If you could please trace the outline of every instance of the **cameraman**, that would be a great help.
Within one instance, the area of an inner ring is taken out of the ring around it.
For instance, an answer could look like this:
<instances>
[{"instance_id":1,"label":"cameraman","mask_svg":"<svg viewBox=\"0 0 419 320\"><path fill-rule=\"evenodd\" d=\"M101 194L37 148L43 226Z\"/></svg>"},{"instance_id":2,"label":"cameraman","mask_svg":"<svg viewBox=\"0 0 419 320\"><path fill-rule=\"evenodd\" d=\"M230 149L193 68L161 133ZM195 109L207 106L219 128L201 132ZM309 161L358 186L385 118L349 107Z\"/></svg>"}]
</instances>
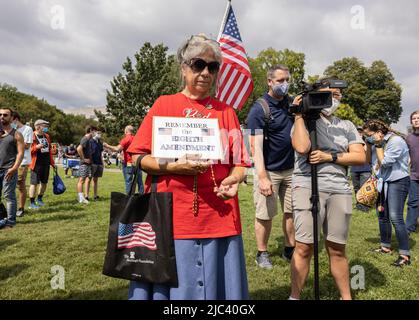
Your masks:
<instances>
[{"instance_id":1,"label":"cameraman","mask_svg":"<svg viewBox=\"0 0 419 320\"><path fill-rule=\"evenodd\" d=\"M352 210L352 192L347 177L347 166L360 165L367 161L362 139L352 122L340 119L332 115L338 108L342 95L340 89L329 87L330 78L321 80L321 91L331 91L333 96L333 103L331 107L322 109L318 119L316 120L318 149L311 151L311 140L302 114L297 112L292 133L292 144L296 152L296 158L292 182L292 199L294 219L296 245L291 265L291 275L292 285L290 299L295 300L299 299L309 272L310 263L313 251L313 224L311 196L311 164L317 165L318 175L319 205L319 214L318 219L319 231L322 225L325 242L325 247L329 257L330 269L343 300L351 300L348 264L345 252L349 226ZM297 104L301 103L302 97L296 97Z\"/></svg>"}]
</instances>

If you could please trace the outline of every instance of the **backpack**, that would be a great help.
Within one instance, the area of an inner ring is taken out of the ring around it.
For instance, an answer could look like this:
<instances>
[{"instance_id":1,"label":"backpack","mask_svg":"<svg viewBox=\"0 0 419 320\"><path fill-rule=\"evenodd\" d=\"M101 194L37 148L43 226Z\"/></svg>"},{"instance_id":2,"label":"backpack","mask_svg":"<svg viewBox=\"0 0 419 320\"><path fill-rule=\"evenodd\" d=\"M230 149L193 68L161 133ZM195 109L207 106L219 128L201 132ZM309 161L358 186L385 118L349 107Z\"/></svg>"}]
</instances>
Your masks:
<instances>
[{"instance_id":1,"label":"backpack","mask_svg":"<svg viewBox=\"0 0 419 320\"><path fill-rule=\"evenodd\" d=\"M56 168L54 169L53 186L53 192L55 195L59 195L65 192L66 190L66 188L62 180L59 176Z\"/></svg>"},{"instance_id":2,"label":"backpack","mask_svg":"<svg viewBox=\"0 0 419 320\"><path fill-rule=\"evenodd\" d=\"M269 128L269 122L272 118L272 114L268 103L265 99L266 98L262 97L258 99L255 102L261 106L264 112L264 122L265 124L263 130L264 140L268 140ZM293 101L292 97L287 95L287 96L283 98L288 99L288 101L289 105ZM245 123L247 127L247 120Z\"/></svg>"}]
</instances>

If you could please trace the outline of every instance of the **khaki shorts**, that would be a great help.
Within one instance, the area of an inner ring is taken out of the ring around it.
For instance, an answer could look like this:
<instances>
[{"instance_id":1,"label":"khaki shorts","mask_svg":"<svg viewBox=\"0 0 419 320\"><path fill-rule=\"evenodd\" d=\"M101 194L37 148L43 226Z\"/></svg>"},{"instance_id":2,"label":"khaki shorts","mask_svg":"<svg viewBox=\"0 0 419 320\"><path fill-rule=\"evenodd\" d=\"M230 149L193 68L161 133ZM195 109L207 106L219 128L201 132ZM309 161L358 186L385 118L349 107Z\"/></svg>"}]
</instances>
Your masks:
<instances>
[{"instance_id":1,"label":"khaki shorts","mask_svg":"<svg viewBox=\"0 0 419 320\"><path fill-rule=\"evenodd\" d=\"M352 194L342 194L319 192L320 203L319 211L318 228L319 232L323 226L323 234L326 240L340 244L346 244L348 236L350 222L352 211ZM311 195L311 189L298 187L293 190L292 196L293 214L295 230L295 237L296 241L307 244L311 244L314 242L313 233L313 219L311 210L312 206L310 199Z\"/></svg>"},{"instance_id":2,"label":"khaki shorts","mask_svg":"<svg viewBox=\"0 0 419 320\"><path fill-rule=\"evenodd\" d=\"M253 189L254 203L256 210L256 218L262 220L272 220L278 213L278 197L280 199L282 212L290 214L292 213L292 199L291 194L292 190L291 186L293 169L273 172L271 171L267 171L268 176L272 183L274 193L270 196L266 197L260 193L258 185L258 178L256 174L254 176L254 187Z\"/></svg>"},{"instance_id":3,"label":"khaki shorts","mask_svg":"<svg viewBox=\"0 0 419 320\"><path fill-rule=\"evenodd\" d=\"M20 166L18 169L18 183L21 183L21 181L25 181L26 182L27 175L28 171L28 166L26 165L24 166Z\"/></svg>"}]
</instances>

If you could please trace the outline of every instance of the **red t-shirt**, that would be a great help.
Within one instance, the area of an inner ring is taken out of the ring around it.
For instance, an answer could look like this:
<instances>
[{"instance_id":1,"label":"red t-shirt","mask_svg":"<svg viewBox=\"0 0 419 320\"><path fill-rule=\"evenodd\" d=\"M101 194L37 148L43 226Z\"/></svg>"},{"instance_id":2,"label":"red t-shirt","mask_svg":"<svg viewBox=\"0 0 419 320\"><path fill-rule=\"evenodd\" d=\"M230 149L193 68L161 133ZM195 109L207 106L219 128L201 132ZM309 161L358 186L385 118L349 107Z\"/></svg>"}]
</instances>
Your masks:
<instances>
[{"instance_id":1,"label":"red t-shirt","mask_svg":"<svg viewBox=\"0 0 419 320\"><path fill-rule=\"evenodd\" d=\"M123 153L124 159L125 164L131 164L132 162L132 156L127 151L129 147L134 139L134 136L131 134L127 134L120 142L119 144L121 145L123 149Z\"/></svg>"},{"instance_id":2,"label":"red t-shirt","mask_svg":"<svg viewBox=\"0 0 419 320\"><path fill-rule=\"evenodd\" d=\"M238 196L228 200L222 200L213 192L214 186L210 168L204 173L198 175L198 196L199 212L195 218L192 210L193 204L193 187L194 177L185 175L171 175L159 176L157 188L158 192L173 192L173 227L175 239L210 238L217 238L241 234L241 226ZM128 153L137 154L144 153L151 154L152 142L152 116L189 117L197 117L199 113L208 118L218 118L222 139L223 150L227 150L225 158L222 162L213 165L215 179L218 186L229 174L231 168L235 166L250 167L249 158L243 141L237 116L232 108L213 99L195 100L188 99L185 95L180 93L169 96L162 96L157 100L144 119L131 145L128 149ZM146 192L149 192L151 184L151 175L146 178ZM213 106L210 110L205 107L208 102ZM229 137L226 133L231 133Z\"/></svg>"}]
</instances>

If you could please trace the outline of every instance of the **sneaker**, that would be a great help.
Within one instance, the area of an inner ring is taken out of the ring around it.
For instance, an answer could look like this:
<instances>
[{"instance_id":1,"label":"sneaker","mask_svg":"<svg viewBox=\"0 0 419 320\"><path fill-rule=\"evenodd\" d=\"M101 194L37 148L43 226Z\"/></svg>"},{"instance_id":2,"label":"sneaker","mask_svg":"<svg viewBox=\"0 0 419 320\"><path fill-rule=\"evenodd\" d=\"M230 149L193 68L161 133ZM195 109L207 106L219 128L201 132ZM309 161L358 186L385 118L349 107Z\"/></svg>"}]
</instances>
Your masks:
<instances>
[{"instance_id":1,"label":"sneaker","mask_svg":"<svg viewBox=\"0 0 419 320\"><path fill-rule=\"evenodd\" d=\"M28 209L33 210L37 210L41 208L37 205L38 204L33 203L31 203L28 208Z\"/></svg>"},{"instance_id":2,"label":"sneaker","mask_svg":"<svg viewBox=\"0 0 419 320\"><path fill-rule=\"evenodd\" d=\"M398 259L391 264L391 266L400 267L402 267L406 265L410 265L411 264L410 257L408 258L410 259L407 259L399 255Z\"/></svg>"},{"instance_id":3,"label":"sneaker","mask_svg":"<svg viewBox=\"0 0 419 320\"><path fill-rule=\"evenodd\" d=\"M45 203L40 199L38 199L37 202L38 207L46 206L45 205Z\"/></svg>"},{"instance_id":4,"label":"sneaker","mask_svg":"<svg viewBox=\"0 0 419 320\"><path fill-rule=\"evenodd\" d=\"M88 201L90 201L89 198L90 197L85 197L84 199Z\"/></svg>"},{"instance_id":5,"label":"sneaker","mask_svg":"<svg viewBox=\"0 0 419 320\"><path fill-rule=\"evenodd\" d=\"M256 257L256 261L257 265L261 268L270 270L273 267L271 262L269 258L269 253L267 252L263 252L258 256Z\"/></svg>"},{"instance_id":6,"label":"sneaker","mask_svg":"<svg viewBox=\"0 0 419 320\"><path fill-rule=\"evenodd\" d=\"M16 222L13 222L9 221L7 218L0 221L0 229L9 228L13 228L15 226Z\"/></svg>"},{"instance_id":7,"label":"sneaker","mask_svg":"<svg viewBox=\"0 0 419 320\"><path fill-rule=\"evenodd\" d=\"M94 199L94 201L99 201L100 199L100 197L99 196L95 196Z\"/></svg>"},{"instance_id":8,"label":"sneaker","mask_svg":"<svg viewBox=\"0 0 419 320\"><path fill-rule=\"evenodd\" d=\"M79 202L81 204L89 204L89 201L87 199L83 198L84 199L80 199Z\"/></svg>"},{"instance_id":9,"label":"sneaker","mask_svg":"<svg viewBox=\"0 0 419 320\"><path fill-rule=\"evenodd\" d=\"M23 217L24 215L24 210L23 209L19 209L18 211L17 209L16 216L19 217Z\"/></svg>"}]
</instances>

